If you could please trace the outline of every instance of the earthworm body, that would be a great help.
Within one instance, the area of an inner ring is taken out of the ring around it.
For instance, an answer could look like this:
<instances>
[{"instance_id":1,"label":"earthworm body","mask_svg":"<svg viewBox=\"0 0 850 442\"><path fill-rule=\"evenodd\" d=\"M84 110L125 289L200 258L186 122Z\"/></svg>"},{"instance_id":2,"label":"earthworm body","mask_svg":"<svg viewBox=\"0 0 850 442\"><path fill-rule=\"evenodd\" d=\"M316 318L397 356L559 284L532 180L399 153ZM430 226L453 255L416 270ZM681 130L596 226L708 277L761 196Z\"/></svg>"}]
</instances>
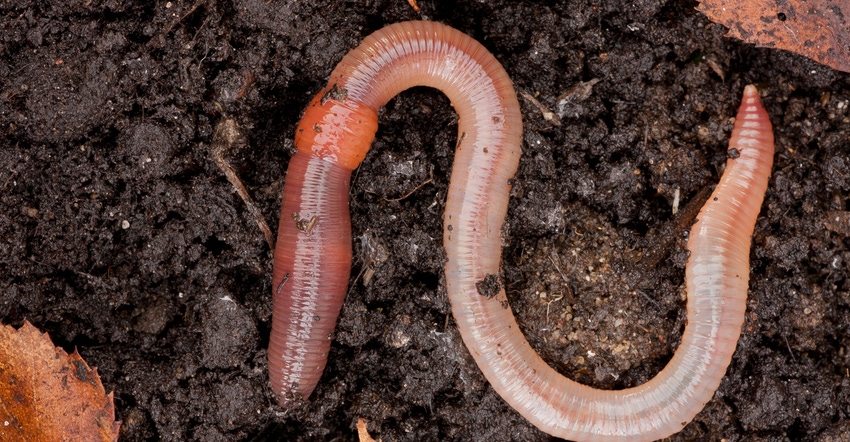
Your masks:
<instances>
[{"instance_id":1,"label":"earthworm body","mask_svg":"<svg viewBox=\"0 0 850 442\"><path fill-rule=\"evenodd\" d=\"M494 389L514 408L542 431L567 440L657 440L679 431L710 401L730 362L743 324L748 284L750 239L772 168L773 136L769 120L754 87L747 85L731 138L727 167L711 198L703 207L689 237L690 258L686 271L688 322L679 348L665 369L644 385L618 391L599 390L571 381L550 368L527 343L511 311L503 288L494 296L481 296L475 284L499 274L502 226L507 210L510 181L518 167L522 131L520 109L510 80L498 61L480 44L455 29L433 22L406 22L388 26L367 37L361 45L346 55L331 75L328 85L312 100L296 131L296 152L291 159L286 177L274 265L273 286L274 310L268 361L272 386L283 408L294 407L312 393L323 371L350 275L351 239L348 194L351 173L367 154L377 128L377 110L398 93L413 86L432 86L446 93L459 116L459 135L444 216L444 234L446 285L454 316L465 345Z\"/></svg>"}]
</instances>

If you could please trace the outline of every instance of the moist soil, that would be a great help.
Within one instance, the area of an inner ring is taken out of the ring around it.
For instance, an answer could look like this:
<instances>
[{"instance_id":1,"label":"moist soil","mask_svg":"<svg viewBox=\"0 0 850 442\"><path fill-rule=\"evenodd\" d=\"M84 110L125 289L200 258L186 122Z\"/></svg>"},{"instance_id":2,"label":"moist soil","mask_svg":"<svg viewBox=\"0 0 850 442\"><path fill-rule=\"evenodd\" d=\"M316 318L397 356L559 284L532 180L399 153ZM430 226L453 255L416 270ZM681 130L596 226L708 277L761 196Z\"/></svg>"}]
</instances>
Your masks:
<instances>
[{"instance_id":1,"label":"moist soil","mask_svg":"<svg viewBox=\"0 0 850 442\"><path fill-rule=\"evenodd\" d=\"M269 391L266 360L271 318L271 253L255 218L216 163L210 146L225 147L224 155L275 232L292 136L302 110L342 56L370 33L392 22L423 18L447 23L480 41L503 63L519 92L525 126L523 152L504 231L503 282L523 332L546 361L571 378L597 388L618 389L647 382L672 358L686 321L684 279L687 229L724 168L728 138L744 84L759 85L776 133L775 166L753 240L747 316L734 358L716 395L686 428L668 440L785 441L848 440L850 429L850 76L791 53L731 41L687 0L420 2L420 14L403 1L215 1L123 2L112 0L3 2L0 17L0 320L18 327L27 319L67 350L78 349L114 396L123 441L275 441L356 440L355 422L366 418L370 434L385 441L551 441L515 412L489 387L460 339L445 292L441 224L458 121L444 95L421 87L403 93L384 108L375 144L351 182L354 261L350 287L322 382L300 410L284 412ZM215 128L232 122L244 136L222 146Z\"/></svg>"}]
</instances>

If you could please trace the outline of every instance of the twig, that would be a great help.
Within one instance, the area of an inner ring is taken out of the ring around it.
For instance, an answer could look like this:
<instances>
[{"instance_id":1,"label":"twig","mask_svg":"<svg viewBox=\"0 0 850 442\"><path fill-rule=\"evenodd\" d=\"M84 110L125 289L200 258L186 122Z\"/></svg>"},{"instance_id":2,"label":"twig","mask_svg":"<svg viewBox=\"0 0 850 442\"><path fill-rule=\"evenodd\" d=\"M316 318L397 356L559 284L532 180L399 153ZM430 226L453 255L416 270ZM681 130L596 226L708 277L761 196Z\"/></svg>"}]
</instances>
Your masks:
<instances>
[{"instance_id":1,"label":"twig","mask_svg":"<svg viewBox=\"0 0 850 442\"><path fill-rule=\"evenodd\" d=\"M433 172L431 172L428 179L427 179L418 185L412 190L406 194L400 197L391 199L384 199L384 201L389 202L395 202L403 200L407 198L427 184L433 182Z\"/></svg>"},{"instance_id":2,"label":"twig","mask_svg":"<svg viewBox=\"0 0 850 442\"><path fill-rule=\"evenodd\" d=\"M196 11L202 4L206 3L206 0L199 0L193 5L183 14L178 18L170 23L164 30L160 32L161 35L166 36L181 22Z\"/></svg>"},{"instance_id":3,"label":"twig","mask_svg":"<svg viewBox=\"0 0 850 442\"><path fill-rule=\"evenodd\" d=\"M546 106L538 101L534 96L529 93L525 92L521 92L520 95L534 105L541 113L544 119L544 120L548 121L557 126L560 126L561 124L560 118Z\"/></svg>"},{"instance_id":4,"label":"twig","mask_svg":"<svg viewBox=\"0 0 850 442\"><path fill-rule=\"evenodd\" d=\"M225 158L225 154L234 146L247 144L247 140L235 120L225 116L216 126L211 146L211 151L213 159L241 198L263 234L273 256L275 248L273 235L264 217L251 198L238 176L235 170Z\"/></svg>"}]
</instances>

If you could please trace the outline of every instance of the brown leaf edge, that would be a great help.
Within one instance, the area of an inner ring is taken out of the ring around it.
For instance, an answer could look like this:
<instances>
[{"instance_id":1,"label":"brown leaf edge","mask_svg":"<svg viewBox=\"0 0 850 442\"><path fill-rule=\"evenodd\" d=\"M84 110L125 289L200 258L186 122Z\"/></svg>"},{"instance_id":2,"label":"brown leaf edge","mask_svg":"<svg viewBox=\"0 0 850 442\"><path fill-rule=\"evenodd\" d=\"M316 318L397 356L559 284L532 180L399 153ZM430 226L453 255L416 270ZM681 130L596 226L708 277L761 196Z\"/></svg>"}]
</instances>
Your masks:
<instances>
[{"instance_id":1,"label":"brown leaf edge","mask_svg":"<svg viewBox=\"0 0 850 442\"><path fill-rule=\"evenodd\" d=\"M67 358L68 364L74 368L78 378L86 379L89 383L101 391L100 396L104 397L105 401L97 423L99 435L99 440L116 442L118 439L121 423L115 419L113 392L106 394L96 368L92 368L85 362L76 349L70 355L60 347L54 345L47 332L42 332L25 319L23 325L16 331L13 326L0 324L0 328L4 328L7 332L16 333L42 339L45 344L53 347L57 358Z\"/></svg>"},{"instance_id":2,"label":"brown leaf edge","mask_svg":"<svg viewBox=\"0 0 850 442\"><path fill-rule=\"evenodd\" d=\"M107 395L97 372L97 368L91 368L79 354L76 347L73 352L69 357L71 364L75 366L79 372L85 371L91 378L91 383L100 387L100 390L103 394L106 400L104 405L103 412L99 417L98 425L100 429L100 440L107 441L117 442L122 421L115 421L114 396L114 392L109 392ZM57 346L57 352L65 353L63 349ZM35 327L25 321L25 326L28 324L35 329Z\"/></svg>"},{"instance_id":3,"label":"brown leaf edge","mask_svg":"<svg viewBox=\"0 0 850 442\"><path fill-rule=\"evenodd\" d=\"M784 49L807 57L819 63L844 72L850 72L850 2L829 0L701 0L696 9L706 15L708 19L727 28L726 36L736 38L757 46Z\"/></svg>"}]
</instances>

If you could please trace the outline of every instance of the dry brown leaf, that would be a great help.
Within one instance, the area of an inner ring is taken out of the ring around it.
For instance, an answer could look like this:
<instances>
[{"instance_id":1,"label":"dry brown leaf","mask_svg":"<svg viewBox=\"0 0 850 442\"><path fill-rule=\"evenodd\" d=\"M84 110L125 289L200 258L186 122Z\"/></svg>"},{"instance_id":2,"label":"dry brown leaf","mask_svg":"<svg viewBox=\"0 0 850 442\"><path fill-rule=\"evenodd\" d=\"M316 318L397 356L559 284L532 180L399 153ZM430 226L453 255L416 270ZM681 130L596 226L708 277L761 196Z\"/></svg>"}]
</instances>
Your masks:
<instances>
[{"instance_id":1,"label":"dry brown leaf","mask_svg":"<svg viewBox=\"0 0 850 442\"><path fill-rule=\"evenodd\" d=\"M808 57L820 63L845 72L850 72L850 1L846 0L701 0L698 10L702 12L712 21L729 28L728 36L761 46L788 50Z\"/></svg>"},{"instance_id":2,"label":"dry brown leaf","mask_svg":"<svg viewBox=\"0 0 850 442\"><path fill-rule=\"evenodd\" d=\"M367 427L367 421L362 417L358 419L356 424L356 428L358 432L358 436L359 442L381 442L380 438L376 441L369 435Z\"/></svg>"},{"instance_id":3,"label":"dry brown leaf","mask_svg":"<svg viewBox=\"0 0 850 442\"><path fill-rule=\"evenodd\" d=\"M57 441L117 441L120 423L115 421L112 393L106 394L95 369L90 369L76 351L70 355L60 348L54 346L46 333L42 333L26 321L19 331L10 326L0 325L0 441L52 442Z\"/></svg>"}]
</instances>

